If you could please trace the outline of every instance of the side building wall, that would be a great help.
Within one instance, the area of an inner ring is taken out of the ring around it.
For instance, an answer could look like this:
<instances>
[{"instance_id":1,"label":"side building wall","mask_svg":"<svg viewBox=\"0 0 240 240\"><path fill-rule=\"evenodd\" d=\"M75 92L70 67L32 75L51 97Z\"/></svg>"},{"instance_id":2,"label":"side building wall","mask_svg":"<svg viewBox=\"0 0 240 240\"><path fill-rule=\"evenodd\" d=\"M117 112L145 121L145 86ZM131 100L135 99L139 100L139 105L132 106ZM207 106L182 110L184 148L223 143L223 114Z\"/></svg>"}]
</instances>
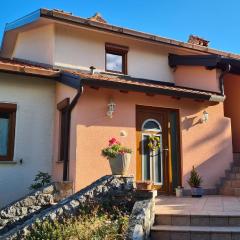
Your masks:
<instances>
[{"instance_id":1,"label":"side building wall","mask_svg":"<svg viewBox=\"0 0 240 240\"><path fill-rule=\"evenodd\" d=\"M24 195L29 192L29 187L32 183L35 176L39 171L47 172L51 175L52 163L52 156L53 130L55 106L55 83L50 80L11 74L13 75L0 73L0 103L12 103L17 104L16 121L14 157L14 162L4 163L0 161L0 207ZM20 159L24 162L20 165Z\"/></svg>"},{"instance_id":2,"label":"side building wall","mask_svg":"<svg viewBox=\"0 0 240 240\"><path fill-rule=\"evenodd\" d=\"M233 151L239 154L240 150L240 109L239 111L240 96L239 92L240 88L240 77L237 75L229 74L224 77L224 86L226 98L224 105L225 116L230 118L231 119L232 129L232 133Z\"/></svg>"}]
</instances>

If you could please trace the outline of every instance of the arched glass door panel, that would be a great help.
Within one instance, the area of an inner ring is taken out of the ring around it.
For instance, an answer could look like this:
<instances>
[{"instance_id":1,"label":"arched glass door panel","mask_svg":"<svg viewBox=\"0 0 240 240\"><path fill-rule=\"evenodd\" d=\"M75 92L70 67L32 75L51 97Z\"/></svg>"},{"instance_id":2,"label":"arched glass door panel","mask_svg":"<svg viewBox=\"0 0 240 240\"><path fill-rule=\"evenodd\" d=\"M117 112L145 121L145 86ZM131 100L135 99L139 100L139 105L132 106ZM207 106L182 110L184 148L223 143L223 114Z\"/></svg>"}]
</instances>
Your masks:
<instances>
[{"instance_id":1,"label":"arched glass door panel","mask_svg":"<svg viewBox=\"0 0 240 240\"><path fill-rule=\"evenodd\" d=\"M163 163L162 142L162 128L160 124L157 120L153 119L147 119L142 125L142 180L145 181L149 180L154 182L155 185L162 185L163 183ZM148 147L149 141L149 137L152 137L150 136L158 137L160 142L160 148L154 151L150 150L149 145Z\"/></svg>"}]
</instances>

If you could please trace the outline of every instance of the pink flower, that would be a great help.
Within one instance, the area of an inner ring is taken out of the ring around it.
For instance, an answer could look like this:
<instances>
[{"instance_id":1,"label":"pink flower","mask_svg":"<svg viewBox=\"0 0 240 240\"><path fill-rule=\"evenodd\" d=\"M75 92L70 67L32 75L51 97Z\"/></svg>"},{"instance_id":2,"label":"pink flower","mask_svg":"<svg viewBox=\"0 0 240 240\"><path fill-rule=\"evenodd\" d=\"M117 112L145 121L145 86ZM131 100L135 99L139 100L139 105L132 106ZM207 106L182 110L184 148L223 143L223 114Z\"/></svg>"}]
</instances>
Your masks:
<instances>
[{"instance_id":1,"label":"pink flower","mask_svg":"<svg viewBox=\"0 0 240 240\"><path fill-rule=\"evenodd\" d=\"M109 140L109 146L115 145L116 144L120 144L120 142L118 142L116 138L113 138Z\"/></svg>"}]
</instances>

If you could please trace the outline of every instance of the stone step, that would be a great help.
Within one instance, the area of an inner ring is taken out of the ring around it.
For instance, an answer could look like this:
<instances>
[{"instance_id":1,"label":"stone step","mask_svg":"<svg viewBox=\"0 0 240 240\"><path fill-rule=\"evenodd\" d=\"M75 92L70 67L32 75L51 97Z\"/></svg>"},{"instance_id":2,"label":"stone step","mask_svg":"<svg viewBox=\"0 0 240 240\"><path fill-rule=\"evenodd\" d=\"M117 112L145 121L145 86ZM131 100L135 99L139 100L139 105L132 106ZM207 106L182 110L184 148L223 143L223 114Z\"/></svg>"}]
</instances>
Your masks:
<instances>
[{"instance_id":1,"label":"stone step","mask_svg":"<svg viewBox=\"0 0 240 240\"><path fill-rule=\"evenodd\" d=\"M225 179L224 181L223 179L222 185L223 187L227 187L240 188L240 179Z\"/></svg>"},{"instance_id":2,"label":"stone step","mask_svg":"<svg viewBox=\"0 0 240 240\"><path fill-rule=\"evenodd\" d=\"M226 174L226 178L229 179L235 179L233 180L237 179L240 179L240 173L234 173L230 172Z\"/></svg>"},{"instance_id":3,"label":"stone step","mask_svg":"<svg viewBox=\"0 0 240 240\"><path fill-rule=\"evenodd\" d=\"M238 226L240 230L240 216L236 216L234 215L230 216L226 215L227 216L211 215L193 215L187 214L183 215L175 214L159 214L155 215L155 225L164 225L185 226Z\"/></svg>"},{"instance_id":4,"label":"stone step","mask_svg":"<svg viewBox=\"0 0 240 240\"><path fill-rule=\"evenodd\" d=\"M219 190L219 194L227 196L240 196L240 188L229 187L227 186L222 186L224 187L220 187Z\"/></svg>"},{"instance_id":5,"label":"stone step","mask_svg":"<svg viewBox=\"0 0 240 240\"><path fill-rule=\"evenodd\" d=\"M224 186L223 188L222 186L219 190L219 194L227 196L234 196L235 194L235 192L233 188L232 187L228 187Z\"/></svg>"},{"instance_id":6,"label":"stone step","mask_svg":"<svg viewBox=\"0 0 240 240\"><path fill-rule=\"evenodd\" d=\"M163 226L158 225L157 226L153 226L151 230L151 240L239 240L240 238L240 228L238 227L218 227L196 226L183 226L161 225Z\"/></svg>"},{"instance_id":7,"label":"stone step","mask_svg":"<svg viewBox=\"0 0 240 240\"><path fill-rule=\"evenodd\" d=\"M239 167L240 165L240 161L234 161L232 165L233 166Z\"/></svg>"},{"instance_id":8,"label":"stone step","mask_svg":"<svg viewBox=\"0 0 240 240\"><path fill-rule=\"evenodd\" d=\"M233 165L231 169L231 172L234 173L240 173L240 166L235 166Z\"/></svg>"}]
</instances>

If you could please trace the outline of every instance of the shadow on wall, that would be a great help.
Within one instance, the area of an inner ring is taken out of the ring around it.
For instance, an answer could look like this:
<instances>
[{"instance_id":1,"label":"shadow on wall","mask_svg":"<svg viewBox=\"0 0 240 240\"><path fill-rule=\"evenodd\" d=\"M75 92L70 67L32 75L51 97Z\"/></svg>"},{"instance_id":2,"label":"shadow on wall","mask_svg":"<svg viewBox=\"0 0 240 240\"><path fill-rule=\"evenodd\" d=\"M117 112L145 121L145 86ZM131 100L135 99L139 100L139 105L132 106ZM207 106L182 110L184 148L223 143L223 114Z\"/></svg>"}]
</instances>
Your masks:
<instances>
[{"instance_id":1,"label":"shadow on wall","mask_svg":"<svg viewBox=\"0 0 240 240\"><path fill-rule=\"evenodd\" d=\"M194 148L200 147L200 145L207 145L211 140L211 142L215 139L219 138L219 137L227 132L230 126L230 121L227 119L222 119L217 121L214 129L209 129L208 134L205 134L203 137L199 138L192 139L190 146L189 144L187 150L192 150L190 149ZM225 144L224 145L224 141L220 142L218 142L219 148L224 147L226 144L229 145L229 143L232 143L231 135L229 135L229 138L227 142L227 139ZM192 128L194 126L193 124ZM200 123L203 124L205 123Z\"/></svg>"},{"instance_id":2,"label":"shadow on wall","mask_svg":"<svg viewBox=\"0 0 240 240\"><path fill-rule=\"evenodd\" d=\"M225 176L225 170L229 169L231 161L228 158L224 161L220 161L221 157L225 155L228 150L227 146L220 151L197 166L195 166L196 169L203 180L202 186L206 189L211 189L215 188L218 183L220 182L220 178ZM185 187L190 188L187 183L188 177L189 179L191 168L187 173L183 175L183 183ZM194 161L192 164L194 165Z\"/></svg>"},{"instance_id":3,"label":"shadow on wall","mask_svg":"<svg viewBox=\"0 0 240 240\"><path fill-rule=\"evenodd\" d=\"M192 166L194 165L203 179L203 187L210 188L215 188L215 185L219 182L220 177L224 177L226 168L229 170L230 164L233 160L232 151L232 141L230 131L230 123L229 119L223 119L216 122L217 126L213 129L209 129L209 133L200 137L196 138L191 138L191 141L186 148L185 151L190 152L196 152L193 154L193 158L185 167L185 173L183 177L183 183L185 183L189 176ZM209 156L204 160L204 156ZM223 139L220 142L219 139Z\"/></svg>"},{"instance_id":4,"label":"shadow on wall","mask_svg":"<svg viewBox=\"0 0 240 240\"><path fill-rule=\"evenodd\" d=\"M199 117L196 116L194 117L185 117L183 121L182 122L182 129L184 129L188 131L189 129L199 124L201 124L201 120L200 119L197 121L194 120Z\"/></svg>"}]
</instances>

